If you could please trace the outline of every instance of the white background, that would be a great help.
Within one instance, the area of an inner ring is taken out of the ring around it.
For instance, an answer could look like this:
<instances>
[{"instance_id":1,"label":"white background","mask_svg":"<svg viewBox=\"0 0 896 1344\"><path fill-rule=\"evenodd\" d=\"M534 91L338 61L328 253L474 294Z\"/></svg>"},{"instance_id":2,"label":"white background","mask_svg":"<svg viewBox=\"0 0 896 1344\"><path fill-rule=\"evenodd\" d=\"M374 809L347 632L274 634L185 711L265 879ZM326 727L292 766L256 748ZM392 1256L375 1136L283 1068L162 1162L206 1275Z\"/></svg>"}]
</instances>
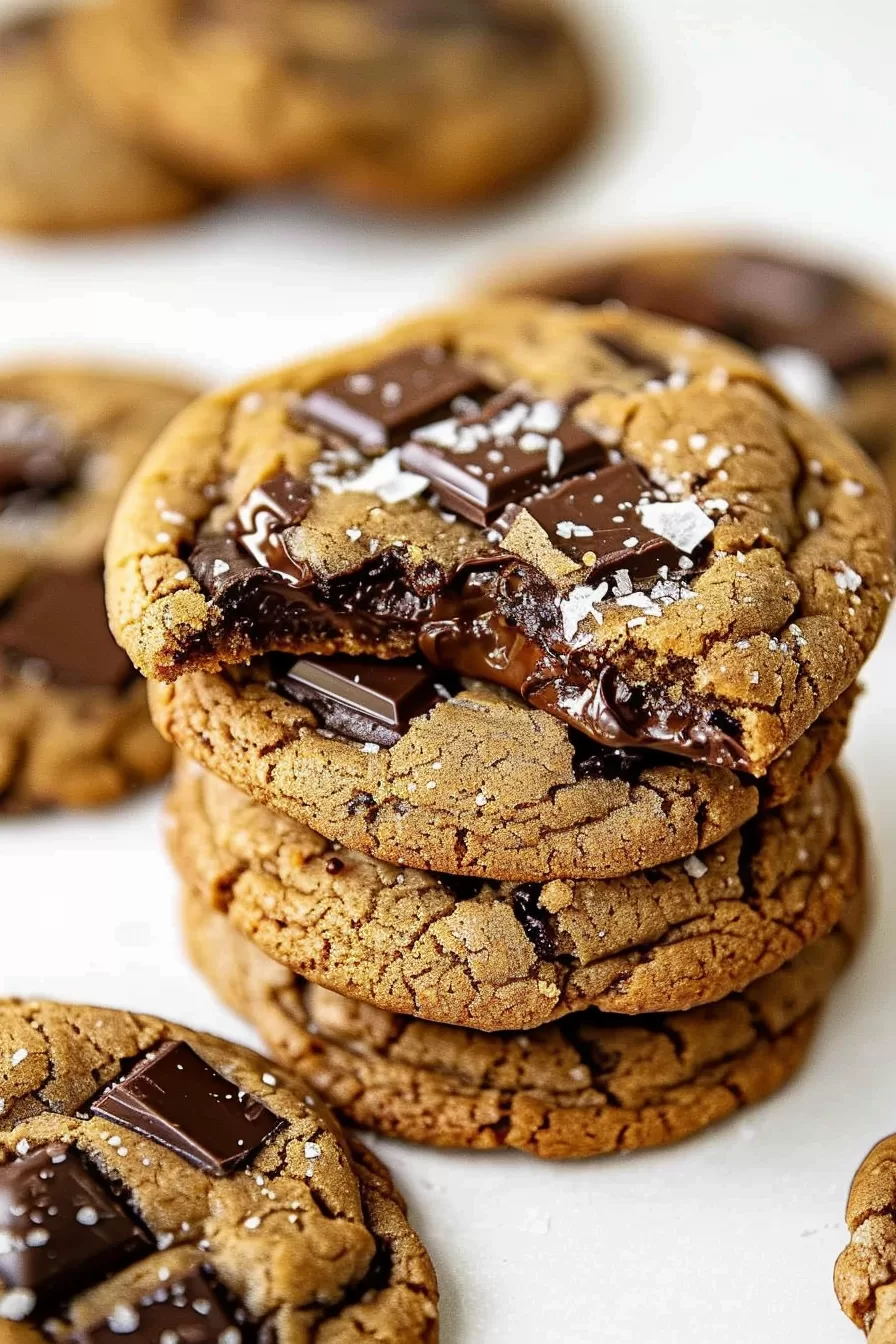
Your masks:
<instances>
[{"instance_id":1,"label":"white background","mask_svg":"<svg viewBox=\"0 0 896 1344\"><path fill-rule=\"evenodd\" d=\"M567 172L508 210L441 225L409 226L341 216L301 198L234 203L169 232L85 242L0 242L0 357L41 351L148 358L214 379L231 378L376 328L384 320L440 298L492 263L505 264L517 250L667 224L752 226L844 251L881 277L896 274L893 71L896 12L888 0L581 0L583 18L604 51L619 92L613 132ZM851 1174L871 1143L896 1127L896 1072L893 1067L896 923L891 874L896 851L891 801L896 727L896 624L871 663L848 757L864 791L879 871L879 902L868 945L832 1003L805 1075L776 1099L675 1150L550 1168L520 1156L434 1153L377 1141L398 1176L438 1268L443 1294L443 1337L448 1343L753 1344L844 1344L858 1335L838 1311L830 1284L833 1261L844 1240L843 1209ZM0 990L151 1010L245 1040L247 1031L217 1004L182 958L175 923L176 884L160 848L157 797L85 818L50 817L0 826L0 890L3 902Z\"/></svg>"}]
</instances>

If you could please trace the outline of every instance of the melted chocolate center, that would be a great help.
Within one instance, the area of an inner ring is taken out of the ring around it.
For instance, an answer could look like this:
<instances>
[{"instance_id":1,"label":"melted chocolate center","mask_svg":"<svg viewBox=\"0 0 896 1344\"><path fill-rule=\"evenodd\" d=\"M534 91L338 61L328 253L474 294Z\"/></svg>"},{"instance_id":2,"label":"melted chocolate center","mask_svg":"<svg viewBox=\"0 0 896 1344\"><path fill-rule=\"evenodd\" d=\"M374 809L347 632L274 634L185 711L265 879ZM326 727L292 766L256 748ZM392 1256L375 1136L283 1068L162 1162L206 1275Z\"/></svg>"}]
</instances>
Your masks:
<instances>
[{"instance_id":1,"label":"melted chocolate center","mask_svg":"<svg viewBox=\"0 0 896 1344\"><path fill-rule=\"evenodd\" d=\"M191 571L215 605L224 637L235 636L241 653L326 651L343 643L379 654L420 652L437 669L503 686L597 744L590 754L577 748L578 770L623 779L633 774L626 752L644 748L737 769L748 765L734 722L710 706L664 695L661 689L632 687L599 654L579 626L610 595L640 623L686 591L686 578L705 554L714 525L694 500L672 502L630 461L607 462L607 450L574 414L574 403L559 404L515 386L482 402L480 376L439 347L421 346L397 352L365 370L333 378L305 398L298 414L354 451L387 453L403 440L400 456L417 494L429 483L437 500L489 530L479 558L451 572L411 559L411 547L390 549L333 578L318 578L292 543L323 483L280 473L253 489L223 533L201 537L189 558ZM306 658L276 677L277 688L313 710L324 728L374 745L393 746L412 719L438 702L420 667L364 660ZM669 373L649 352L616 341L610 354L648 379ZM550 581L534 561L516 558L539 550L577 580L571 591ZM370 706L382 702L386 678L390 708L385 717ZM492 549L502 536L507 550Z\"/></svg>"},{"instance_id":2,"label":"melted chocolate center","mask_svg":"<svg viewBox=\"0 0 896 1344\"><path fill-rule=\"evenodd\" d=\"M31 506L56 497L76 482L80 455L61 422L53 413L34 403L0 400L0 514L15 500L16 508Z\"/></svg>"}]
</instances>

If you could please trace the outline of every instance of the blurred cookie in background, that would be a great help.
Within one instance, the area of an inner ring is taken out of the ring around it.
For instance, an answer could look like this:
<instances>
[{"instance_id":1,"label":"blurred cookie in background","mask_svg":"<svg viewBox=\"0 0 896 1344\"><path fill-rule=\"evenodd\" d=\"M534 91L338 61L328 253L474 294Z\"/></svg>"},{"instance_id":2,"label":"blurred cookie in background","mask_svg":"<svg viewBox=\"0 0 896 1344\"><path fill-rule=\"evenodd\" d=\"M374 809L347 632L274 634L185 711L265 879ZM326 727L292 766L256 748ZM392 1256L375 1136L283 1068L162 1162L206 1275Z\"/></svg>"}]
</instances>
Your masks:
<instances>
[{"instance_id":1,"label":"blurred cookie in background","mask_svg":"<svg viewBox=\"0 0 896 1344\"><path fill-rule=\"evenodd\" d=\"M222 188L304 179L349 202L408 210L459 206L497 195L550 167L588 129L596 103L589 59L551 0L320 0L113 0L76 8L61 21L57 53L81 94L111 131L131 137L198 179Z\"/></svg>"},{"instance_id":2,"label":"blurred cookie in background","mask_svg":"<svg viewBox=\"0 0 896 1344\"><path fill-rule=\"evenodd\" d=\"M0 229L30 233L48 233L133 227L181 216L200 205L206 193L100 123L62 75L54 50L57 21L49 9L0 24Z\"/></svg>"},{"instance_id":3,"label":"blurred cookie in background","mask_svg":"<svg viewBox=\"0 0 896 1344\"><path fill-rule=\"evenodd\" d=\"M77 807L103 804L165 775L171 753L149 723L144 684L112 640L106 621L102 581L102 553L114 503L136 463L168 421L195 396L193 389L172 381L134 373L46 364L0 371L0 811L26 811L53 805Z\"/></svg>"},{"instance_id":4,"label":"blurred cookie in background","mask_svg":"<svg viewBox=\"0 0 896 1344\"><path fill-rule=\"evenodd\" d=\"M548 297L588 306L614 301L718 332L759 353L786 391L815 411L833 416L878 462L896 495L896 295L870 285L857 275L828 268L794 252L746 246L720 241L694 242L655 241L625 250L607 248L510 268L494 277L489 287L492 292Z\"/></svg>"}]
</instances>

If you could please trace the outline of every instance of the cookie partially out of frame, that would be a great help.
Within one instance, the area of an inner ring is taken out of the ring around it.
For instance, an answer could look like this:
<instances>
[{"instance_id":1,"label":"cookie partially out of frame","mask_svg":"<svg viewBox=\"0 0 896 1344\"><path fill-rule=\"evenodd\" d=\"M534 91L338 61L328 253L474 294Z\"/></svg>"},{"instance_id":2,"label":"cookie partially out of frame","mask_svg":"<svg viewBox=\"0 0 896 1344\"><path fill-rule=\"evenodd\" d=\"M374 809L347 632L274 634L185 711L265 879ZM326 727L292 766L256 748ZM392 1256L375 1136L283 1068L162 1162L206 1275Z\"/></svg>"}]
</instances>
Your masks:
<instances>
[{"instance_id":1,"label":"cookie partially out of frame","mask_svg":"<svg viewBox=\"0 0 896 1344\"><path fill-rule=\"evenodd\" d=\"M823 263L790 247L778 248L716 238L704 240L659 239L624 248L596 248L528 264L519 260L497 276L490 287L497 294L534 296L588 306L615 301L718 332L753 349L796 398L818 412L835 418L877 461L892 491L896 491L896 294L885 284Z\"/></svg>"},{"instance_id":2,"label":"cookie partially out of frame","mask_svg":"<svg viewBox=\"0 0 896 1344\"><path fill-rule=\"evenodd\" d=\"M588 1007L625 1015L680 1011L724 998L791 961L803 948L829 933L861 882L861 833L846 779L832 771L779 811L766 812L724 841L681 862L606 882L487 883L398 868L331 844L311 829L262 807L182 759L168 803L168 842L181 878L269 956L311 982L380 1008L483 1031L528 1030Z\"/></svg>"},{"instance_id":3,"label":"cookie partially out of frame","mask_svg":"<svg viewBox=\"0 0 896 1344\"><path fill-rule=\"evenodd\" d=\"M342 1115L372 1130L432 1146L521 1149L543 1158L582 1157L667 1144L690 1136L773 1093L802 1066L824 1001L847 961L861 925L863 892L850 903L839 928L770 976L719 1003L687 1012L625 1018L588 1011L530 1033L486 1034L390 1014L309 985L267 957L200 894L185 894L184 917L188 946L198 968L227 1003L254 1025L276 1058L302 1071Z\"/></svg>"},{"instance_id":4,"label":"cookie partially out of frame","mask_svg":"<svg viewBox=\"0 0 896 1344\"><path fill-rule=\"evenodd\" d=\"M54 805L81 807L108 802L165 774L171 753L150 724L144 686L112 639L106 619L102 573L102 552L114 505L126 480L151 442L196 393L180 382L135 372L47 363L0 370L0 811L24 811Z\"/></svg>"},{"instance_id":5,"label":"cookie partially out of frame","mask_svg":"<svg viewBox=\"0 0 896 1344\"><path fill-rule=\"evenodd\" d=\"M30 1344L60 1335L80 1344L109 1344L122 1335L140 1344L177 1337L198 1344L239 1344L259 1337L291 1344L373 1338L388 1344L434 1343L438 1336L435 1274L385 1170L360 1144L347 1140L323 1103L302 1083L247 1049L140 1014L38 1001L0 1000L0 1083L4 1100L0 1123L0 1336L5 1344Z\"/></svg>"},{"instance_id":6,"label":"cookie partially out of frame","mask_svg":"<svg viewBox=\"0 0 896 1344\"><path fill-rule=\"evenodd\" d=\"M67 80L55 50L58 22L55 10L46 9L0 24L0 229L26 233L58 233L138 227L184 215L200 205L206 193L141 148L107 127ZM94 78L103 81L108 73L96 66Z\"/></svg>"},{"instance_id":7,"label":"cookie partially out of frame","mask_svg":"<svg viewBox=\"0 0 896 1344\"><path fill-rule=\"evenodd\" d=\"M876 1145L860 1165L851 1186L846 1213L850 1241L837 1260L834 1278L836 1293L844 1311L854 1323L865 1332L871 1344L892 1344L896 1339L896 1138L889 1136Z\"/></svg>"},{"instance_id":8,"label":"cookie partially out of frame","mask_svg":"<svg viewBox=\"0 0 896 1344\"><path fill-rule=\"evenodd\" d=\"M592 79L586 54L557 7L548 0L397 0L373 5L355 0L116 0L81 6L64 21L59 55L86 100L112 129L131 136L202 181L231 186L298 178L348 201L397 209L422 209L461 205L500 194L552 166L587 130L594 110Z\"/></svg>"}]
</instances>

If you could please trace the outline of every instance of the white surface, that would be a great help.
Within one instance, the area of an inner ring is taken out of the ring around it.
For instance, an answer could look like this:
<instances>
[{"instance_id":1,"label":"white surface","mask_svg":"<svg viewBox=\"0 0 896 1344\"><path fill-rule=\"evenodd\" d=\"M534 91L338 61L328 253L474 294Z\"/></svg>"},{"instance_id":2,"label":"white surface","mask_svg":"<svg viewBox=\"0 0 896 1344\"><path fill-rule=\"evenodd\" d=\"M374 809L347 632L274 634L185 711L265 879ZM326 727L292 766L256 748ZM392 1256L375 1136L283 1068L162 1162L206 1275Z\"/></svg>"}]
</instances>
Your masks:
<instances>
[{"instance_id":1,"label":"white surface","mask_svg":"<svg viewBox=\"0 0 896 1344\"><path fill-rule=\"evenodd\" d=\"M724 223L772 227L833 246L896 274L892 55L896 23L890 0L749 0L608 0L602 10L583 1L583 9L619 65L626 101L609 143L515 209L447 226L409 227L346 219L300 199L234 204L176 230L136 238L43 245L0 242L0 357L45 351L153 358L225 379L375 328L384 319L442 296L483 265L506 261L514 249L644 225ZM697 1140L667 1152L548 1168L514 1156L439 1154L378 1142L399 1178L440 1272L446 1344L525 1344L535 1340L611 1344L756 1344L844 1344L859 1337L838 1311L830 1286L833 1259L844 1240L842 1216L850 1175L871 1143L896 1127L896 1082L890 1049L896 1000L893 870L896 853L890 790L896 733L896 626L871 665L849 756L864 786L882 880L878 913L866 951L835 997L806 1074L778 1098ZM0 833L0 890L5 898L0 990L143 1008L245 1039L245 1030L216 1004L180 954L174 916L175 882L160 848L157 799L150 799L86 819L54 818L4 824Z\"/></svg>"}]
</instances>

